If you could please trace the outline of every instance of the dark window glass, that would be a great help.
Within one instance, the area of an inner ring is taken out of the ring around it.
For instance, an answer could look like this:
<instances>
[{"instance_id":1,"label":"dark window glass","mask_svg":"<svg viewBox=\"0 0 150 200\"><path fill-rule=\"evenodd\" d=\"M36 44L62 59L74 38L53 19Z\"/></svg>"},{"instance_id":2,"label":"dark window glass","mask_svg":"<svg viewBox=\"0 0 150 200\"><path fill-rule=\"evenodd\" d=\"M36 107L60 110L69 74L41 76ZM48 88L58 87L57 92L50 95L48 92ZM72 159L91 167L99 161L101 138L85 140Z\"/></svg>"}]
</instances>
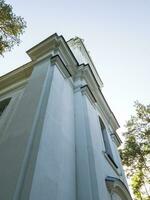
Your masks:
<instances>
[{"instance_id":1,"label":"dark window glass","mask_svg":"<svg viewBox=\"0 0 150 200\"><path fill-rule=\"evenodd\" d=\"M11 99L12 98L8 98L2 101L0 101L0 117L8 105Z\"/></svg>"},{"instance_id":2,"label":"dark window glass","mask_svg":"<svg viewBox=\"0 0 150 200\"><path fill-rule=\"evenodd\" d=\"M115 164L112 152L109 140L107 130L106 132L106 128L103 122L99 116L99 119L102 132L102 135L104 143L106 153L115 166L118 168L119 167Z\"/></svg>"}]
</instances>

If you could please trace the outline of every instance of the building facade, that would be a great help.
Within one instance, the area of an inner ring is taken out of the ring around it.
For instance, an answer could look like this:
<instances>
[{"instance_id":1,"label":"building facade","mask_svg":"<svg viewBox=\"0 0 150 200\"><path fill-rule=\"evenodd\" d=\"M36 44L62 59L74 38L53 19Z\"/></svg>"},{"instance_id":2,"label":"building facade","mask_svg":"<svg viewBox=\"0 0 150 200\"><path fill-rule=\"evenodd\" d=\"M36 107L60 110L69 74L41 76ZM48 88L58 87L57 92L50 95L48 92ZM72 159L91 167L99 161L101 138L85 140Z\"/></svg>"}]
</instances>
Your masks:
<instances>
[{"instance_id":1,"label":"building facade","mask_svg":"<svg viewBox=\"0 0 150 200\"><path fill-rule=\"evenodd\" d=\"M0 78L0 184L0 200L131 200L131 199L121 162L119 154L117 149L121 142L119 137L115 131L120 127L115 117L107 103L102 93L103 84L87 51L81 39L77 37L68 41L61 36L54 34L26 52L32 61L1 77Z\"/></svg>"}]
</instances>

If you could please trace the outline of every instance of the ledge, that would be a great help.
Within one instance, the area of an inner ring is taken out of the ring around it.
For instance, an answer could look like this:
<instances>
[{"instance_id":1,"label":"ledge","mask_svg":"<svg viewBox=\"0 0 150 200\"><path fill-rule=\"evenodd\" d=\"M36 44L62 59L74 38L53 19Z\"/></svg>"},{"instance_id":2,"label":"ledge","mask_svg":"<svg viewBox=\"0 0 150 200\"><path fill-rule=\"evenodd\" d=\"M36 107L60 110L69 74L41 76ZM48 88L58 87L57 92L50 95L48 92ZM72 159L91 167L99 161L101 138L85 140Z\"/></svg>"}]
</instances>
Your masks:
<instances>
[{"instance_id":1,"label":"ledge","mask_svg":"<svg viewBox=\"0 0 150 200\"><path fill-rule=\"evenodd\" d=\"M88 86L89 85L85 85L81 87L81 89L82 93L86 95L90 100L93 104L94 102L95 104L96 100L93 94Z\"/></svg>"},{"instance_id":2,"label":"ledge","mask_svg":"<svg viewBox=\"0 0 150 200\"><path fill-rule=\"evenodd\" d=\"M52 64L56 64L58 68L62 73L65 78L67 78L71 77L71 73L67 67L64 63L60 56L58 55L54 55L56 56L51 57L51 62Z\"/></svg>"}]
</instances>

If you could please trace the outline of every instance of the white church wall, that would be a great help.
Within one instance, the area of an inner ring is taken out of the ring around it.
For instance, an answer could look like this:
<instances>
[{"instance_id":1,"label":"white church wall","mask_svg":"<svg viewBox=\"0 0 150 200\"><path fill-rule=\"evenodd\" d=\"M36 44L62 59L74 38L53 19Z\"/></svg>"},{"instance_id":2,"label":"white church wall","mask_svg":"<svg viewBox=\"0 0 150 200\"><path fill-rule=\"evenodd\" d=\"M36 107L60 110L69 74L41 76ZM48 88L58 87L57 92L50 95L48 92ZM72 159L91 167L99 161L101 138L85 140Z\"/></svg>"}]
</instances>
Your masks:
<instances>
[{"instance_id":1,"label":"white church wall","mask_svg":"<svg viewBox=\"0 0 150 200\"><path fill-rule=\"evenodd\" d=\"M36 64L32 74L21 96L21 98L17 106L15 102L12 108L16 107L13 117L9 116L11 119L10 123L8 123L7 132L3 135L3 131L1 128L0 133L5 137L1 140L0 151L0 158L1 162L0 173L0 187L1 185L0 199L8 199L6 200L15 199L28 199L28 196L30 188L30 184L32 180L32 168L34 165L34 157L36 156L38 144L37 136L40 135L41 129L41 124L43 116L43 111L44 109L42 104L43 100L43 94L45 99L47 98L46 89L47 89L46 85L49 81L49 77L45 76L49 73L50 60L48 59Z\"/></svg>"},{"instance_id":2,"label":"white church wall","mask_svg":"<svg viewBox=\"0 0 150 200\"><path fill-rule=\"evenodd\" d=\"M117 165L118 165L118 169L110 162L112 161L108 161L109 158L105 156L105 148L104 144L101 130L98 117L97 111L86 96L85 95L87 107L88 112L89 124L92 142L92 146L94 154L94 157L96 172L97 181L99 190L99 196L103 196L103 199L109 200L110 199L110 195L107 189L105 182L105 178L108 176L110 176L120 178L124 181L124 177L122 177L122 169L118 163L120 162L117 157L118 156L114 156L114 159ZM111 139L110 135L109 134L109 139L111 144L113 155L117 154L113 147L113 142ZM100 114L101 119L105 121L102 117Z\"/></svg>"},{"instance_id":3,"label":"white church wall","mask_svg":"<svg viewBox=\"0 0 150 200\"><path fill-rule=\"evenodd\" d=\"M73 88L69 80L64 78L56 66L54 70L53 78L48 102L44 122L42 134L36 166L33 180L31 193L30 200L42 199L43 200L55 199L64 200L76 200L75 171L75 152L74 129L74 109Z\"/></svg>"},{"instance_id":4,"label":"white church wall","mask_svg":"<svg viewBox=\"0 0 150 200\"><path fill-rule=\"evenodd\" d=\"M3 113L1 114L0 119L0 144L5 140L6 140L8 136L7 131L8 128L13 118L13 114L14 115L20 101L22 95L24 91L25 85L24 87L18 88L15 89L4 93L4 94L0 96L0 102L1 102L7 99L11 99L10 100Z\"/></svg>"}]
</instances>

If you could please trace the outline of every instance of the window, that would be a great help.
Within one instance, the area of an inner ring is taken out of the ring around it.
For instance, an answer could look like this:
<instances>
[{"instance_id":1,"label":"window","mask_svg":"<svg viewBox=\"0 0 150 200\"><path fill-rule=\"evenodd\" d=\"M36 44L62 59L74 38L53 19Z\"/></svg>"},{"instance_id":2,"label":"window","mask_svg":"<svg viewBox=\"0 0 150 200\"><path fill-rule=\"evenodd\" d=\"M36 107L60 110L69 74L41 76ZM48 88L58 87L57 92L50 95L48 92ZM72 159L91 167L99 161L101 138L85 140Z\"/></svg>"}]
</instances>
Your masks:
<instances>
[{"instance_id":1,"label":"window","mask_svg":"<svg viewBox=\"0 0 150 200\"><path fill-rule=\"evenodd\" d=\"M107 176L105 180L106 184L107 187L109 192L111 193L112 199L113 200L132 200L132 198L128 189L124 183L119 179L114 177Z\"/></svg>"},{"instance_id":2,"label":"window","mask_svg":"<svg viewBox=\"0 0 150 200\"><path fill-rule=\"evenodd\" d=\"M114 161L113 154L112 152L110 143L107 131L106 132L106 128L101 118L99 116L99 120L101 128L103 140L105 148L106 153L109 158L113 164L114 164L117 169L118 167Z\"/></svg>"},{"instance_id":3,"label":"window","mask_svg":"<svg viewBox=\"0 0 150 200\"><path fill-rule=\"evenodd\" d=\"M12 98L9 98L5 99L1 101L0 102L0 118L2 114L8 105L11 99Z\"/></svg>"}]
</instances>

